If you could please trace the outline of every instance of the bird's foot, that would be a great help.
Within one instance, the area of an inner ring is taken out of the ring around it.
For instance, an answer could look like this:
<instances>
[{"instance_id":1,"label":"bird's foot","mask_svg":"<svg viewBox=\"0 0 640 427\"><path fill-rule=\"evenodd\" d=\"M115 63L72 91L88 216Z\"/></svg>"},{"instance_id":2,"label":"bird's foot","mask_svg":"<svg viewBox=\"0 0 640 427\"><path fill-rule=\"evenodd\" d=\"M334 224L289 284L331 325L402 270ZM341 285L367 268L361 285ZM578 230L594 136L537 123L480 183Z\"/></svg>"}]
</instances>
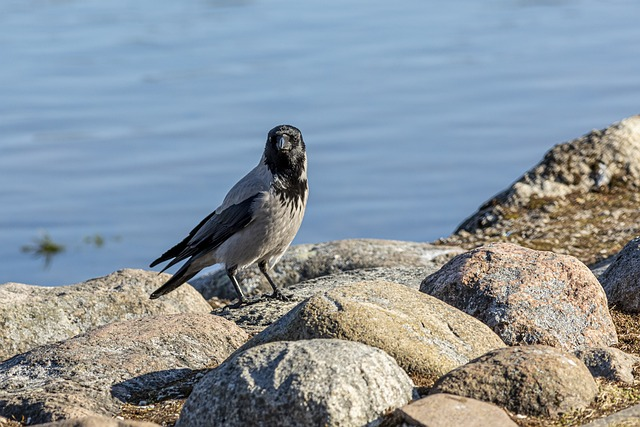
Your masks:
<instances>
[{"instance_id":1,"label":"bird's foot","mask_svg":"<svg viewBox=\"0 0 640 427\"><path fill-rule=\"evenodd\" d=\"M287 302L292 301L292 295L286 295L282 293L279 289L277 289L271 294L266 296L271 299L278 299L276 300Z\"/></svg>"}]
</instances>

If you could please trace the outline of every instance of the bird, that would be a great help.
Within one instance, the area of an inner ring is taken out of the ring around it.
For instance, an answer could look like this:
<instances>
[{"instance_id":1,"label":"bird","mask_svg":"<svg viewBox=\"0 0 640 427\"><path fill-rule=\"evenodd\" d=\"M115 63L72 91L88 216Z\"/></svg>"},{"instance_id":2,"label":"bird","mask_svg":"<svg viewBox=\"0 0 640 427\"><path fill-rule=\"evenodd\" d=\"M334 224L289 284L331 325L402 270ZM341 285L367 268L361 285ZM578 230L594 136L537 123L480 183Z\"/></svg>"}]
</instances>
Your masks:
<instances>
[{"instance_id":1,"label":"bird","mask_svg":"<svg viewBox=\"0 0 640 427\"><path fill-rule=\"evenodd\" d=\"M220 206L202 220L182 241L166 251L150 264L151 268L166 261L170 261L161 272L182 261L187 260L170 279L150 295L150 299L155 299L172 291L189 280L206 267L221 263L235 290L238 300L235 307L250 303L241 288L236 277L238 271L256 263L273 290L269 297L281 300L288 300L268 273L280 259L290 245L301 226L308 198L307 160L305 143L300 130L292 125L278 125L268 132L265 148L259 163L230 189Z\"/></svg>"}]
</instances>

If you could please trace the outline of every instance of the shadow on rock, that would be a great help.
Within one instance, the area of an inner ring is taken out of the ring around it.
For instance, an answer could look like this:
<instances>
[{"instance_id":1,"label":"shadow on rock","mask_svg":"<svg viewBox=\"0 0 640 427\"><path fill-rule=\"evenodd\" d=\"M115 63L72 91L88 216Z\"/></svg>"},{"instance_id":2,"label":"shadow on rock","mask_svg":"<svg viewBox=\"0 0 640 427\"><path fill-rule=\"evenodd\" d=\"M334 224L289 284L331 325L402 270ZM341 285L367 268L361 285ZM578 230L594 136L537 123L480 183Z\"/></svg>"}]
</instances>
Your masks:
<instances>
[{"instance_id":1,"label":"shadow on rock","mask_svg":"<svg viewBox=\"0 0 640 427\"><path fill-rule=\"evenodd\" d=\"M169 369L144 374L113 385L111 388L111 396L123 402L136 405L147 404L151 402L159 402L171 399L183 399L188 397L194 386L210 369L190 370L192 369Z\"/></svg>"}]
</instances>

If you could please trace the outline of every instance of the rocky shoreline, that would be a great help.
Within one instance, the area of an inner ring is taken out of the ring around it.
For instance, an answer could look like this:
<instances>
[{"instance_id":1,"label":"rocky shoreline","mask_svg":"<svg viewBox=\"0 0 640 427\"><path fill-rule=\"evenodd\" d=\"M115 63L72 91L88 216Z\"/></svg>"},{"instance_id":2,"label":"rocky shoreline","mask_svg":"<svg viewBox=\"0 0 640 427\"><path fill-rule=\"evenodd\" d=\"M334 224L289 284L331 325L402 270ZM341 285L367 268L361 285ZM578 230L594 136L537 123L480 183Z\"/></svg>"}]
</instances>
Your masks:
<instances>
[{"instance_id":1,"label":"rocky shoreline","mask_svg":"<svg viewBox=\"0 0 640 427\"><path fill-rule=\"evenodd\" d=\"M292 300L285 302L267 300L235 310L223 309L229 287L221 273L202 278L159 300L148 301L148 294L167 278L154 272L128 269L75 285L47 288L12 283L0 285L0 425L98 426L325 425L360 426L587 426L640 425L640 383L637 376L640 359L640 271L640 208L640 116L634 116L551 149L540 162L513 185L481 206L453 235L434 244L363 239L293 246L273 272ZM260 294L266 289L256 268L240 273L248 293Z\"/></svg>"},{"instance_id":2,"label":"rocky shoreline","mask_svg":"<svg viewBox=\"0 0 640 427\"><path fill-rule=\"evenodd\" d=\"M491 242L510 242L534 249L572 255L591 266L616 254L632 238L640 235L640 191L640 116L632 116L601 130L595 130L574 140L555 146L544 155L543 159L509 187L488 200L473 214L461 223L454 234L436 243L463 247L469 249Z\"/></svg>"}]
</instances>

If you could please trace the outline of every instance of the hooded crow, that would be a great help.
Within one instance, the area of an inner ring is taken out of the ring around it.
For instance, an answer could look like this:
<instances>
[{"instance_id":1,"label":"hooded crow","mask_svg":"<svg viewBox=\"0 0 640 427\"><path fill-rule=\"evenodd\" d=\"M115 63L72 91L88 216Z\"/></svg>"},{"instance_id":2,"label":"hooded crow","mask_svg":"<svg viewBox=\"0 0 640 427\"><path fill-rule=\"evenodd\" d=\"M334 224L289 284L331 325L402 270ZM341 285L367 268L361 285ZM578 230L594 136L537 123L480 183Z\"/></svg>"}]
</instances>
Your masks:
<instances>
[{"instance_id":1,"label":"hooded crow","mask_svg":"<svg viewBox=\"0 0 640 427\"><path fill-rule=\"evenodd\" d=\"M268 273L279 260L291 243L301 224L305 210L308 194L306 147L299 129L288 125L280 125L269 131L263 155L258 165L231 188L221 205L198 224L186 238L151 263L150 268L171 259L162 271L182 261L187 260L175 274L162 286L151 294L150 298L155 299L170 292L189 280L204 268L216 264L222 264L237 293L238 306L248 302L236 279L236 272L256 262L273 289L272 298L286 299Z\"/></svg>"}]
</instances>

